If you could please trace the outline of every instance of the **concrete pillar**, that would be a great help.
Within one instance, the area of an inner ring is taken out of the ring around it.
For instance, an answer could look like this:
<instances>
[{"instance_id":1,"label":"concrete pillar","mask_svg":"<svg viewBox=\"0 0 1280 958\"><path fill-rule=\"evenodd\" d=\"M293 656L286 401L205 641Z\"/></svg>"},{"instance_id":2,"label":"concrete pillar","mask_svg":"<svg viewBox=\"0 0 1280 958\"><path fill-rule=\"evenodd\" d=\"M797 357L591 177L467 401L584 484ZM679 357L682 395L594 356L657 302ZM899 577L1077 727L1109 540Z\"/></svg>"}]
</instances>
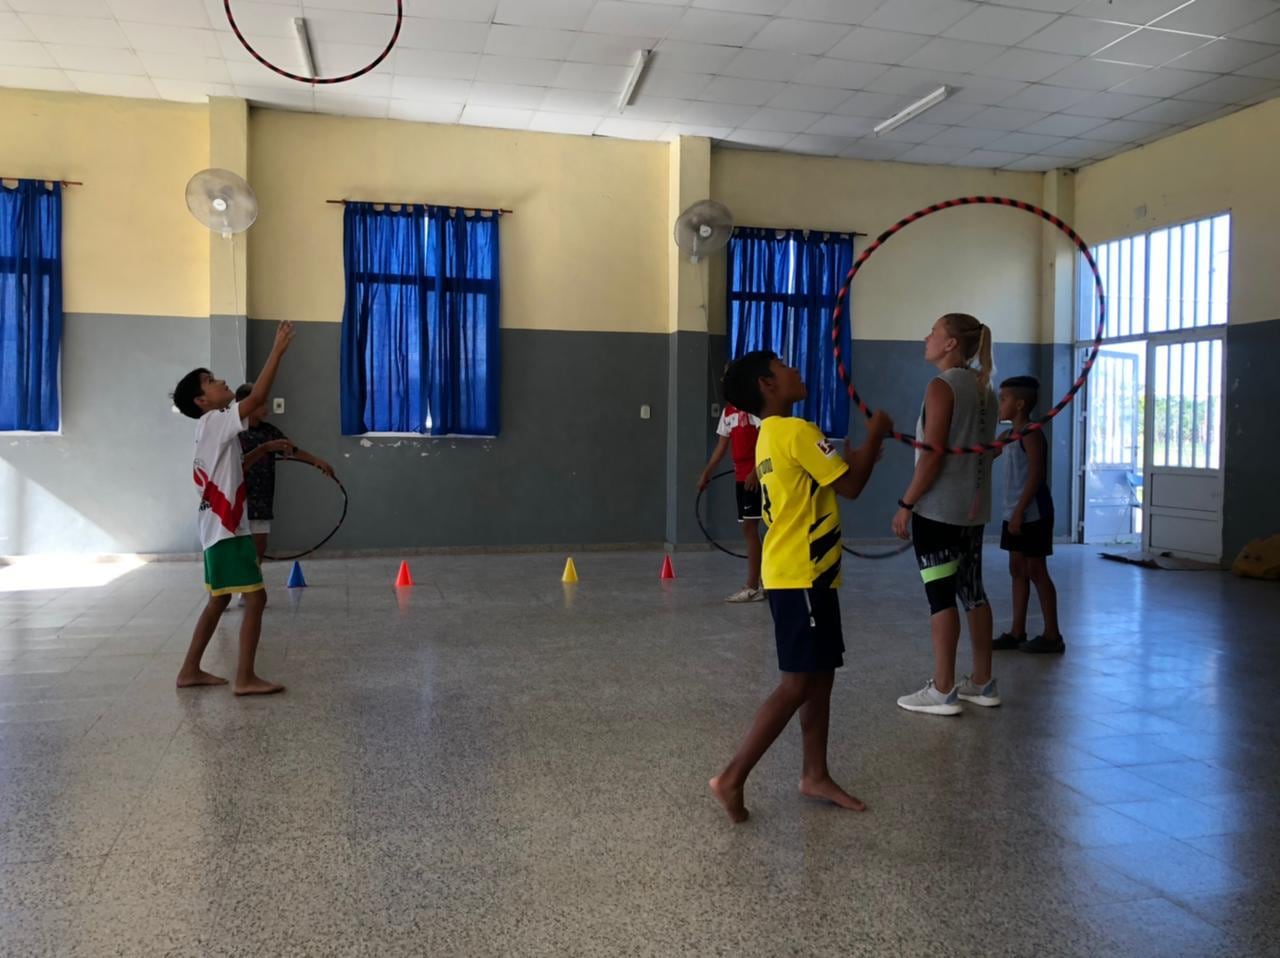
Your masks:
<instances>
[{"instance_id":1,"label":"concrete pillar","mask_svg":"<svg viewBox=\"0 0 1280 958\"><path fill-rule=\"evenodd\" d=\"M247 232L228 238L210 232L209 266L210 368L234 387L247 380ZM248 179L248 106L245 100L236 98L210 97L209 102L209 167L228 170Z\"/></svg>"},{"instance_id":2,"label":"concrete pillar","mask_svg":"<svg viewBox=\"0 0 1280 958\"><path fill-rule=\"evenodd\" d=\"M1068 389L1079 371L1074 356L1076 313L1077 250L1057 227L1045 221L1042 226L1041 282L1040 287L1041 397L1040 414L1051 407ZM1047 434L1049 442L1049 480L1055 503L1055 535L1070 536L1077 518L1074 514L1074 426L1078 409L1074 404L1059 414ZM1044 176L1041 206L1072 225L1074 220L1074 173L1066 170L1053 170Z\"/></svg>"}]
</instances>

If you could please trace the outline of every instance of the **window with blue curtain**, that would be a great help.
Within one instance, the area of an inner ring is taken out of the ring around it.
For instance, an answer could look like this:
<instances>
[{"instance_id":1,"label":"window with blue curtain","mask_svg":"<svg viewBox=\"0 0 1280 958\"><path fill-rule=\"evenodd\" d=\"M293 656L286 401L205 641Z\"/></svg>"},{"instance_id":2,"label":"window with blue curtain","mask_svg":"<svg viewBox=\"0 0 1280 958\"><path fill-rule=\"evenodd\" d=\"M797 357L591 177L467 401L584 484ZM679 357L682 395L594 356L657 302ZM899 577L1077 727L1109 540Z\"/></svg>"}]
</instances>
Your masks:
<instances>
[{"instance_id":1,"label":"window with blue curtain","mask_svg":"<svg viewBox=\"0 0 1280 958\"><path fill-rule=\"evenodd\" d=\"M59 362L62 329L61 184L22 180L13 189L0 183L0 431L57 432L60 427Z\"/></svg>"},{"instance_id":2,"label":"window with blue curtain","mask_svg":"<svg viewBox=\"0 0 1280 958\"><path fill-rule=\"evenodd\" d=\"M342 432L348 435L381 432L444 435L497 436L500 429L500 243L499 216L433 206L376 207L368 203L347 203L344 218L344 252L346 291L342 336L341 387Z\"/></svg>"},{"instance_id":3,"label":"window with blue curtain","mask_svg":"<svg viewBox=\"0 0 1280 958\"><path fill-rule=\"evenodd\" d=\"M728 342L731 360L755 350L768 349L801 371L809 396L793 413L814 422L827 436L845 437L849 424L849 398L837 372L831 334L833 312L838 292L853 262L853 236L808 231L737 228L730 240L727 276ZM850 319L847 308L841 328L841 353L847 365L850 355Z\"/></svg>"}]
</instances>

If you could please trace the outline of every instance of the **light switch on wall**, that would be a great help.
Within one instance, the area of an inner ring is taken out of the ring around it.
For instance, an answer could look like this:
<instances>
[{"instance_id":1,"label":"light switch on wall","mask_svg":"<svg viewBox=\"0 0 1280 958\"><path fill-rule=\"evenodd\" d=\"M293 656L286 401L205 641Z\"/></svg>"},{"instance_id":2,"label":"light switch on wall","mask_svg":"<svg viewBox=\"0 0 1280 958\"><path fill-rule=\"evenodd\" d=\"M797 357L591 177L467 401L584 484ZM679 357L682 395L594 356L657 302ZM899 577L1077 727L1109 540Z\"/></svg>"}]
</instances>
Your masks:
<instances>
[{"instance_id":1,"label":"light switch on wall","mask_svg":"<svg viewBox=\"0 0 1280 958\"><path fill-rule=\"evenodd\" d=\"M647 420L651 418L651 408L649 404L645 404L640 407L640 418L643 420Z\"/></svg>"},{"instance_id":2,"label":"light switch on wall","mask_svg":"<svg viewBox=\"0 0 1280 958\"><path fill-rule=\"evenodd\" d=\"M272 410L274 414L283 414L285 411L285 398L277 397L273 399Z\"/></svg>"}]
</instances>

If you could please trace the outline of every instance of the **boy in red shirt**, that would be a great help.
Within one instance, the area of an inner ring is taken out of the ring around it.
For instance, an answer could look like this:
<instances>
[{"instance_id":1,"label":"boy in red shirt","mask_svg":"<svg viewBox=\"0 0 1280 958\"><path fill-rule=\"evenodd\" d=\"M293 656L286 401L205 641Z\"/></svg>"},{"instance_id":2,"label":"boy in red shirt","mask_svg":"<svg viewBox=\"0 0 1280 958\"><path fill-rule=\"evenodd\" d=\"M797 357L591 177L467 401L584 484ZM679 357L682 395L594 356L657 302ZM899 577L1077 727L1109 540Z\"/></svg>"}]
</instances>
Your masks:
<instances>
[{"instance_id":1,"label":"boy in red shirt","mask_svg":"<svg viewBox=\"0 0 1280 958\"><path fill-rule=\"evenodd\" d=\"M757 602L765 600L765 591L760 587L761 545L758 526L762 515L761 492L755 470L755 450L761 419L726 403L717 428L718 443L699 479L698 489L703 491L710 482L715 468L731 448L735 475L738 516L746 545L748 558L747 582L744 588L726 598L729 603Z\"/></svg>"}]
</instances>

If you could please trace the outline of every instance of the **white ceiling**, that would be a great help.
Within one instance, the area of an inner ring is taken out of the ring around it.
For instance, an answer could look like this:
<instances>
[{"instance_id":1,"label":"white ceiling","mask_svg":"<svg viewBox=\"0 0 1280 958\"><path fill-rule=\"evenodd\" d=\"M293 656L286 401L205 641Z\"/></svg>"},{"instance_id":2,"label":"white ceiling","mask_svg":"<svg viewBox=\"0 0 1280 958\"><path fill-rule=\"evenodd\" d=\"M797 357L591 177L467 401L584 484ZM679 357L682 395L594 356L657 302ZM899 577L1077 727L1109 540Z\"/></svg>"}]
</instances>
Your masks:
<instances>
[{"instance_id":1,"label":"white ceiling","mask_svg":"<svg viewBox=\"0 0 1280 958\"><path fill-rule=\"evenodd\" d=\"M318 112L652 140L684 134L709 136L723 145L862 158L1029 170L1085 164L1280 94L1280 0L548 0L404 0L406 19L398 47L376 72L349 83L315 89L277 76L251 59L230 31L221 0L0 0L0 86L201 102L208 95L240 96L261 104ZM372 60L391 36L396 0L232 0L238 24L261 53L287 70L302 71L290 20L306 16L322 75L347 73ZM957 92L922 118L876 138L871 127L943 83ZM656 50L634 105L619 113L616 106L637 49Z\"/></svg>"}]
</instances>

